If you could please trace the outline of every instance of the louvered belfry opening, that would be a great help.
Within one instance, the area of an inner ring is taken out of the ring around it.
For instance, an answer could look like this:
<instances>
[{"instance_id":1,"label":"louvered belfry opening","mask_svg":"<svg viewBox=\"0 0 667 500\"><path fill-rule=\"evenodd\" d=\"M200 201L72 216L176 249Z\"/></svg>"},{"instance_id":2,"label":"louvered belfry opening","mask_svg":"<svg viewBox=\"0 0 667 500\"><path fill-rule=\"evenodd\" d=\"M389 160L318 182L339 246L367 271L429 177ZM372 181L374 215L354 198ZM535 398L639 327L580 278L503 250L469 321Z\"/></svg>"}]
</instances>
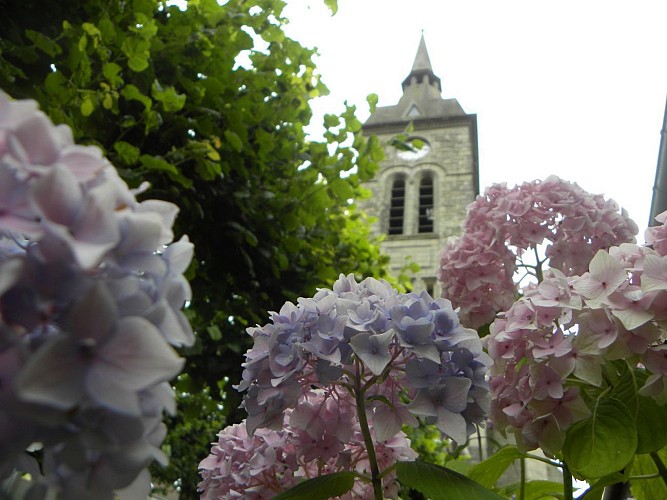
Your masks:
<instances>
[{"instance_id":1,"label":"louvered belfry opening","mask_svg":"<svg viewBox=\"0 0 667 500\"><path fill-rule=\"evenodd\" d=\"M390 207L388 235L398 235L403 234L404 217L405 207L405 191L406 185L404 176L400 176L395 178L392 185Z\"/></svg>"},{"instance_id":2,"label":"louvered belfry opening","mask_svg":"<svg viewBox=\"0 0 667 500\"><path fill-rule=\"evenodd\" d=\"M418 233L432 233L434 230L434 193L433 178L430 174L421 179L419 191L419 216Z\"/></svg>"}]
</instances>

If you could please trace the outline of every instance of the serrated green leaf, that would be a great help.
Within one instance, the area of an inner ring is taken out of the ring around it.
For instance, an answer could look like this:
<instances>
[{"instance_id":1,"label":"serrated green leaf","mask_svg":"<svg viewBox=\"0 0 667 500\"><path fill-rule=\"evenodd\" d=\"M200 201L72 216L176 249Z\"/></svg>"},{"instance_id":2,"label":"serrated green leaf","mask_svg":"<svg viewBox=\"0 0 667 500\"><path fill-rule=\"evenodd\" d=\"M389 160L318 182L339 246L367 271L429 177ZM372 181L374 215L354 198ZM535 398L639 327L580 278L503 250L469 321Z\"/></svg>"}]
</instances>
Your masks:
<instances>
[{"instance_id":1,"label":"serrated green leaf","mask_svg":"<svg viewBox=\"0 0 667 500\"><path fill-rule=\"evenodd\" d=\"M282 493L275 496L273 500L325 500L333 497L340 496L351 490L354 485L354 481L355 475L351 472L338 472L336 473L319 476L302 482L290 489Z\"/></svg>"},{"instance_id":2,"label":"serrated green leaf","mask_svg":"<svg viewBox=\"0 0 667 500\"><path fill-rule=\"evenodd\" d=\"M598 400L590 417L577 423L568 429L563 449L563 453L565 461L576 476L588 479L596 479L620 470L630 462L635 454L637 443L637 433L633 416L628 408L622 401L611 398Z\"/></svg>"},{"instance_id":3,"label":"serrated green leaf","mask_svg":"<svg viewBox=\"0 0 667 500\"><path fill-rule=\"evenodd\" d=\"M397 467L397 476L400 483L416 490L428 497L434 499L496 500L501 500L500 496L467 477L441 466L416 461L414 462L398 462Z\"/></svg>"},{"instance_id":4,"label":"serrated green leaf","mask_svg":"<svg viewBox=\"0 0 667 500\"><path fill-rule=\"evenodd\" d=\"M523 457L523 455L515 446L505 446L497 451L491 456L485 460L473 466L467 475L473 480L481 484L486 487L493 488L498 480L505 471L514 461Z\"/></svg>"}]
</instances>

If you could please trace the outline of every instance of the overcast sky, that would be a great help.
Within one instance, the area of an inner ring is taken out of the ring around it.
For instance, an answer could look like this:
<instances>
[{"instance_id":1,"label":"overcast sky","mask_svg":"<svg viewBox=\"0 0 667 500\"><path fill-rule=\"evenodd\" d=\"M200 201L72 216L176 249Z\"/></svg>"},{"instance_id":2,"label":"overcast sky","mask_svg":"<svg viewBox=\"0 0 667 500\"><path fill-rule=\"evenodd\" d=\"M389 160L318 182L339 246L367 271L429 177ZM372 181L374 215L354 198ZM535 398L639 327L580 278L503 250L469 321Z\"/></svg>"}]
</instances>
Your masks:
<instances>
[{"instance_id":1,"label":"overcast sky","mask_svg":"<svg viewBox=\"0 0 667 500\"><path fill-rule=\"evenodd\" d=\"M332 95L315 103L316 113L341 112L344 100L357 104L362 120L368 117L365 95L376 92L381 106L395 104L402 93L400 84L410 71L423 29L434 73L441 78L444 98L456 98L467 113L477 113L478 121L481 189L493 182L519 183L556 174L589 190L613 198L628 210L642 230L647 225L667 90L667 1L561 0L557 2L531 0L339 0L339 11L333 18L321 0L288 0L288 34L306 46L319 48L318 68Z\"/></svg>"}]
</instances>

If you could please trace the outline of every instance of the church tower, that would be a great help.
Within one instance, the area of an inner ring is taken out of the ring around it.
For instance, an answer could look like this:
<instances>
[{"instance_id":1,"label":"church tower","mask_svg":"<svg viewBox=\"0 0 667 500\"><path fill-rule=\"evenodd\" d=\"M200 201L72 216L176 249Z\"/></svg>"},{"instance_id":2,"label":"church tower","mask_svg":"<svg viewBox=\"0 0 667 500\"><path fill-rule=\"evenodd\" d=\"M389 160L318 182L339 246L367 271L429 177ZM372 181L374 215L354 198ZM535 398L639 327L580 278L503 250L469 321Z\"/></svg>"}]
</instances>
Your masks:
<instances>
[{"instance_id":1,"label":"church tower","mask_svg":"<svg viewBox=\"0 0 667 500\"><path fill-rule=\"evenodd\" d=\"M449 237L460 235L467 205L473 201L479 192L479 175L476 115L466 113L455 98L442 98L441 80L433 71L423 35L422 35L411 71L402 83L403 94L397 104L377 108L363 126L364 134L378 136L384 148L386 157L374 179L363 186L372 191L372 197L363 203L362 208L377 220L373 228L374 233L386 235L382 245L382 251L391 257L391 270L396 273L410 260L419 264L421 269L414 279L414 291L426 290L434 296L440 296L440 289L437 283L437 269L440 254Z\"/></svg>"}]
</instances>

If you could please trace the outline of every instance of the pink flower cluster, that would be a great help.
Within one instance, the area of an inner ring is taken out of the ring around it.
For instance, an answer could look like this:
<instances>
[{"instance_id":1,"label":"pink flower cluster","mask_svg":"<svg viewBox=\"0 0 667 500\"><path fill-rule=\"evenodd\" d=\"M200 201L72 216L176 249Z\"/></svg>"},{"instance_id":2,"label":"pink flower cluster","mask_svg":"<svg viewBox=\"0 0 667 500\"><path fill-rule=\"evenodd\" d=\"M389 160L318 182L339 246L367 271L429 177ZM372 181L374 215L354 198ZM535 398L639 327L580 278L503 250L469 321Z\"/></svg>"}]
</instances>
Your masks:
<instances>
[{"instance_id":1,"label":"pink flower cluster","mask_svg":"<svg viewBox=\"0 0 667 500\"><path fill-rule=\"evenodd\" d=\"M279 430L257 429L252 436L248 434L245 422L225 428L219 434L219 441L213 445L210 455L199 464L204 479L199 485L203 500L211 500L240 498L253 499L267 499L305 479L341 471L354 471L370 476L370 464L353 401L347 391L333 388L327 391L317 390L310 392L295 409L285 411L282 425ZM381 469L385 469L397 461L414 460L417 455L410 447L410 443L404 433L400 432L388 440L377 444L375 450ZM339 498L348 499L373 497L372 483L357 481L350 492ZM395 498L399 488L392 471L383 477L384 498Z\"/></svg>"},{"instance_id":2,"label":"pink flower cluster","mask_svg":"<svg viewBox=\"0 0 667 500\"><path fill-rule=\"evenodd\" d=\"M551 454L561 449L567 429L575 422L588 416L589 412L577 388L585 384L604 388L603 366L609 361L623 359L632 364L645 367L650 376L638 393L655 398L661 404L667 402L667 333L664 328L667 312L667 247L661 244L667 234L665 225L648 230L647 240L654 243L653 249L628 243L597 252L591 261L588 270L580 276L567 277L558 270L551 270L546 279L537 286L529 290L491 325L489 336L484 339L494 363L490 370L490 385L492 394L491 415L495 427L512 430L520 447L527 450L540 447Z\"/></svg>"},{"instance_id":3,"label":"pink flower cluster","mask_svg":"<svg viewBox=\"0 0 667 500\"><path fill-rule=\"evenodd\" d=\"M70 128L53 125L33 101L14 101L0 91L0 450L0 480L17 470L33 475L33 497L86 498L114 498L114 491L123 490L126 498L145 498L151 487L146 466L155 459L167 460L159 448L166 431L161 421L164 410L174 411L173 393L167 382L179 372L183 362L170 345L189 345L194 336L181 309L190 296L190 287L183 276L194 251L186 237L173 243L172 223L179 209L170 203L154 200L140 202L97 148L74 145ZM24 450L30 447L41 451L41 469Z\"/></svg>"},{"instance_id":4,"label":"pink flower cluster","mask_svg":"<svg viewBox=\"0 0 667 500\"><path fill-rule=\"evenodd\" d=\"M441 257L439 276L444 296L451 300L455 307L460 307L460 317L464 325L474 328L490 323L497 312L505 310L513 303L518 292L514 278L525 252L546 243L546 254L550 267L558 269L567 275L582 274L596 251L626 242L632 242L639 228L613 200L606 200L600 195L592 195L574 184L552 176L542 182L536 181L509 188L504 184L495 184L489 188L470 205L463 227L463 236L447 245Z\"/></svg>"}]
</instances>

